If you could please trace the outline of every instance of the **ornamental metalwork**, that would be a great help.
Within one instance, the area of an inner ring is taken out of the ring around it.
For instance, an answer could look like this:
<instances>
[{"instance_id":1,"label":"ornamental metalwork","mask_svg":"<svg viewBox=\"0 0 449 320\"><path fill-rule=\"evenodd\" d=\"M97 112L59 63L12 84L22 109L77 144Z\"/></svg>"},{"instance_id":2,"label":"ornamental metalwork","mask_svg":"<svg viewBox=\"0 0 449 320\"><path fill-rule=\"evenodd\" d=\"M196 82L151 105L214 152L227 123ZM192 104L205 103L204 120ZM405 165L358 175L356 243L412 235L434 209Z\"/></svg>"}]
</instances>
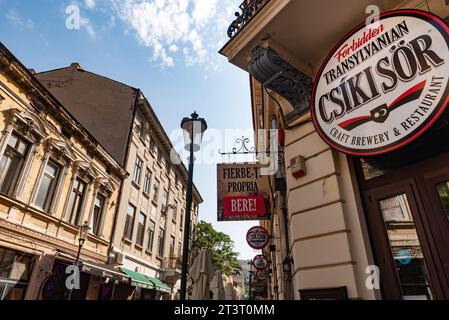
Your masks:
<instances>
[{"instance_id":1,"label":"ornamental metalwork","mask_svg":"<svg viewBox=\"0 0 449 320\"><path fill-rule=\"evenodd\" d=\"M221 152L221 150L217 151L222 155L234 155L241 154L239 155L246 154L255 154L256 152L255 147L248 147L249 142L250 144L250 139L246 137L242 136L242 138L237 138L235 141L236 144L241 146L232 148L232 152Z\"/></svg>"},{"instance_id":2,"label":"ornamental metalwork","mask_svg":"<svg viewBox=\"0 0 449 320\"><path fill-rule=\"evenodd\" d=\"M263 6L271 0L245 0L239 7L242 13L235 12L236 19L232 22L228 28L227 33L229 38L234 37Z\"/></svg>"}]
</instances>

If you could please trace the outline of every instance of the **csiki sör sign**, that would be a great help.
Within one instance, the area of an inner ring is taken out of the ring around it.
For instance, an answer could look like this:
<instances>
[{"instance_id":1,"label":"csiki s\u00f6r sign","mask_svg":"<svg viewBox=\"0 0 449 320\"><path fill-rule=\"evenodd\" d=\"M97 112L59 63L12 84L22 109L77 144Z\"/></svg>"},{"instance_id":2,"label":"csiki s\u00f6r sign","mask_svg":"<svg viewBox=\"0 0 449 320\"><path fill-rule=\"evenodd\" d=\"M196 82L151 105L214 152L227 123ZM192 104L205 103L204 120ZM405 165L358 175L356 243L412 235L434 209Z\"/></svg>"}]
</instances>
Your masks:
<instances>
[{"instance_id":1,"label":"csiki s\u00f6r sign","mask_svg":"<svg viewBox=\"0 0 449 320\"><path fill-rule=\"evenodd\" d=\"M260 226L256 226L249 229L246 236L246 239L249 246L254 249L261 249L265 248L269 241L269 236L268 231L264 228Z\"/></svg>"},{"instance_id":2,"label":"csiki s\u00f6r sign","mask_svg":"<svg viewBox=\"0 0 449 320\"><path fill-rule=\"evenodd\" d=\"M263 255L258 255L254 257L253 261L253 265L257 270L266 269L268 266L268 259Z\"/></svg>"},{"instance_id":3,"label":"csiki s\u00f6r sign","mask_svg":"<svg viewBox=\"0 0 449 320\"><path fill-rule=\"evenodd\" d=\"M392 151L411 142L423 134L442 114L448 103L449 51L449 28L441 19L429 13L416 10L398 10L382 14L378 22L370 25L361 24L342 39L333 49L323 63L316 77L312 97L311 111L316 130L325 141L334 148L349 154L362 156L380 154Z\"/></svg>"},{"instance_id":4,"label":"csiki s\u00f6r sign","mask_svg":"<svg viewBox=\"0 0 449 320\"><path fill-rule=\"evenodd\" d=\"M264 268L266 269L261 269L256 271L256 276L259 280L263 281L267 279L269 276L269 272L268 268Z\"/></svg>"}]
</instances>

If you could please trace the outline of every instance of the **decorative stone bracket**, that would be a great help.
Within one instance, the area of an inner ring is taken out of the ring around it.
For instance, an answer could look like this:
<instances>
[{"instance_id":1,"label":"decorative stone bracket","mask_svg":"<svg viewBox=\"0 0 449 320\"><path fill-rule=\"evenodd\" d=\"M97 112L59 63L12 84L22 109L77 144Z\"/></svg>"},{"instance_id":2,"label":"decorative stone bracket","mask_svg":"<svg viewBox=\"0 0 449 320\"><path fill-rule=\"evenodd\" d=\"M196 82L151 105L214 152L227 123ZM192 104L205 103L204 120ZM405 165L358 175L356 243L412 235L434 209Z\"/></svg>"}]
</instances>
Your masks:
<instances>
[{"instance_id":1,"label":"decorative stone bracket","mask_svg":"<svg viewBox=\"0 0 449 320\"><path fill-rule=\"evenodd\" d=\"M311 78L287 62L275 51L271 48L258 46L252 50L250 63L248 70L251 75L265 87L277 93L289 102L295 111L286 115L286 121L290 120L304 111L309 108L310 104L313 82Z\"/></svg>"}]
</instances>

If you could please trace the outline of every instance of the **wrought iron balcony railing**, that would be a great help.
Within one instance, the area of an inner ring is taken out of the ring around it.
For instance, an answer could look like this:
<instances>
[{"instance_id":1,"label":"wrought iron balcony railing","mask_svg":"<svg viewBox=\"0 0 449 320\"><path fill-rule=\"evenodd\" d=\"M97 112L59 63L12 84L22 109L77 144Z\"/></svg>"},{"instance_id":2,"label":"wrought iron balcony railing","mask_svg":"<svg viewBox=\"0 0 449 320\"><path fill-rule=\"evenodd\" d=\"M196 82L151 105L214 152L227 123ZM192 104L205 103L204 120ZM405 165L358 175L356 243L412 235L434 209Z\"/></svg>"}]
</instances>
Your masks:
<instances>
[{"instance_id":1,"label":"wrought iron balcony railing","mask_svg":"<svg viewBox=\"0 0 449 320\"><path fill-rule=\"evenodd\" d=\"M233 38L251 19L264 5L271 0L245 0L239 7L242 13L236 12L235 14L236 18L230 25L227 32L229 38Z\"/></svg>"}]
</instances>

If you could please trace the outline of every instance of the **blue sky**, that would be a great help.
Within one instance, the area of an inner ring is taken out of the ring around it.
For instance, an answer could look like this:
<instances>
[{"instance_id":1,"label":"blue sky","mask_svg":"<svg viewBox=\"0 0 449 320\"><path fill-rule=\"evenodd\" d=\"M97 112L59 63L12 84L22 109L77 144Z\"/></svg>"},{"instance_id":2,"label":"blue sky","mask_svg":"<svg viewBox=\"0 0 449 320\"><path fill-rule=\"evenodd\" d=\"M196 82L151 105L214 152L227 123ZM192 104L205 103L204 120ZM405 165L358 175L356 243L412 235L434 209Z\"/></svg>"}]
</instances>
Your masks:
<instances>
[{"instance_id":1,"label":"blue sky","mask_svg":"<svg viewBox=\"0 0 449 320\"><path fill-rule=\"evenodd\" d=\"M242 135L238 130L246 130L247 136L252 127L250 108L249 82L247 73L228 63L217 51L227 41L226 30L242 0L82 0L72 1L50 0L32 0L14 1L0 0L0 40L29 68L41 71L67 66L76 61L85 69L111 78L141 89L149 100L168 134L179 127L182 117L187 116L195 110L208 121L209 129L204 139L209 142L209 147L220 148L211 138L230 130L237 129L226 141L225 150L232 147L232 139ZM217 229L230 235L242 259L250 259L257 253L247 245L245 239L246 231L257 222L216 222L216 161L224 160L214 152L214 161L201 161L195 168L194 180L205 201L200 210L200 218L213 223Z\"/></svg>"}]
</instances>

